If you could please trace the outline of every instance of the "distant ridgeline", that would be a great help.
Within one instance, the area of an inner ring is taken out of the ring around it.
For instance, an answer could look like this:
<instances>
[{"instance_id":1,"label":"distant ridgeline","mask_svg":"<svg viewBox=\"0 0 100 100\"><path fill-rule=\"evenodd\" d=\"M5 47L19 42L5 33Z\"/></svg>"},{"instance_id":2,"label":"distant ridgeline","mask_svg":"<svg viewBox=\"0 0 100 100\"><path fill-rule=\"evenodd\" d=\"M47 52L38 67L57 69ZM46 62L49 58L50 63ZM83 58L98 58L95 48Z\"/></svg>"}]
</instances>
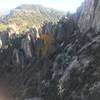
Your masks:
<instances>
[{"instance_id":1,"label":"distant ridgeline","mask_svg":"<svg viewBox=\"0 0 100 100\"><path fill-rule=\"evenodd\" d=\"M50 8L47 8L40 5L22 5L18 7L12 10L11 10L9 14L5 16L2 16L0 19L0 31L2 31L6 29L7 27L11 27L15 32L23 32L23 31L25 32L28 28L33 26L37 26L37 27L43 23L44 21L51 22L55 23L59 21L59 19L61 19L65 14L64 12L58 11L54 9Z\"/></svg>"}]
</instances>

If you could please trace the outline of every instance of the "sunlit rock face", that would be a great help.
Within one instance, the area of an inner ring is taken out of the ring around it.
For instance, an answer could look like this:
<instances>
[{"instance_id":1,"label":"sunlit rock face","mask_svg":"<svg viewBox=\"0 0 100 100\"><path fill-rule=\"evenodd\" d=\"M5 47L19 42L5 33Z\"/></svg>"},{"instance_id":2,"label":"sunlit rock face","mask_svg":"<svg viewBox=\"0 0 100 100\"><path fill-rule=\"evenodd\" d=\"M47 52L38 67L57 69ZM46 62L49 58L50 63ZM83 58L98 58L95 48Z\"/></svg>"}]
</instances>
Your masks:
<instances>
[{"instance_id":1,"label":"sunlit rock face","mask_svg":"<svg viewBox=\"0 0 100 100\"><path fill-rule=\"evenodd\" d=\"M0 48L2 48L2 40L0 38Z\"/></svg>"},{"instance_id":2,"label":"sunlit rock face","mask_svg":"<svg viewBox=\"0 0 100 100\"><path fill-rule=\"evenodd\" d=\"M80 17L78 23L79 26L81 31L84 32L88 31L90 28L97 29L95 30L100 31L100 21L99 16L100 18L100 11L99 13L100 7L99 8L100 4L100 0L84 0L86 1L82 4L81 8L81 12Z\"/></svg>"},{"instance_id":3,"label":"sunlit rock face","mask_svg":"<svg viewBox=\"0 0 100 100\"><path fill-rule=\"evenodd\" d=\"M8 46L9 39L9 35L7 31L5 31L1 34L0 39L1 37L2 48L7 48Z\"/></svg>"}]
</instances>

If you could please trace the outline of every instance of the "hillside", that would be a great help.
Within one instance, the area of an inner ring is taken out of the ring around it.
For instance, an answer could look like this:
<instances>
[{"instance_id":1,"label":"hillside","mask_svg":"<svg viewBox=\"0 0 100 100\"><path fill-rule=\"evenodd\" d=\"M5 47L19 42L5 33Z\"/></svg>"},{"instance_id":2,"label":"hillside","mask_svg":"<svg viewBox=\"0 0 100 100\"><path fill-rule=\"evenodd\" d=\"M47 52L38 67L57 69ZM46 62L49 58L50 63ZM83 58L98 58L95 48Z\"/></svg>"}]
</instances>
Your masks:
<instances>
[{"instance_id":1,"label":"hillside","mask_svg":"<svg viewBox=\"0 0 100 100\"><path fill-rule=\"evenodd\" d=\"M10 14L6 15L8 16L4 16L3 15L2 20L9 24L6 25L16 25L14 26L20 28L17 30L21 32L24 31L29 27L34 26L38 26L45 21L53 22L57 22L64 14L64 12L61 12L51 8L47 8L40 5L24 5L26 4L22 5L10 11Z\"/></svg>"}]
</instances>

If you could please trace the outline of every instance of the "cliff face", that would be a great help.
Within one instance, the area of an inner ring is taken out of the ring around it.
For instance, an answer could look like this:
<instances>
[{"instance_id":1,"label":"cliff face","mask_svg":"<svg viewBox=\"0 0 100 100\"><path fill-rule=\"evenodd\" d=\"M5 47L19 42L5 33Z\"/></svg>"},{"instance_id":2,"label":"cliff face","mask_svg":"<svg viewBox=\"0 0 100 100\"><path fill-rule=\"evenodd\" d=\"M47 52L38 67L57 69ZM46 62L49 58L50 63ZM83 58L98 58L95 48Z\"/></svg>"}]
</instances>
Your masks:
<instances>
[{"instance_id":1,"label":"cliff face","mask_svg":"<svg viewBox=\"0 0 100 100\"><path fill-rule=\"evenodd\" d=\"M82 4L81 8L81 12L80 17L78 23L78 24L80 28L80 30L84 32L85 30L85 32L89 30L91 28L96 29L96 31L99 31L100 29L100 21L99 16L100 18L100 11L99 13L100 7L100 0L84 0L86 1Z\"/></svg>"},{"instance_id":2,"label":"cliff face","mask_svg":"<svg viewBox=\"0 0 100 100\"><path fill-rule=\"evenodd\" d=\"M0 85L1 89L6 91L2 92L2 91L0 93L6 97L8 96L8 100L12 98L12 100L31 100L29 99L36 100L99 100L100 98L100 60L99 62L100 56L100 41L99 26L100 28L99 22L99 0L86 0L80 8L77 13L67 18L61 18L57 24L49 23L44 23L42 27L38 30L40 38L39 36L37 39L37 33L35 29L31 29L27 32L25 36L18 37L14 35L10 38L8 32L9 31L2 33L1 38L0 61ZM6 40L5 38L5 34L7 38ZM97 18L98 20L96 23Z\"/></svg>"}]
</instances>

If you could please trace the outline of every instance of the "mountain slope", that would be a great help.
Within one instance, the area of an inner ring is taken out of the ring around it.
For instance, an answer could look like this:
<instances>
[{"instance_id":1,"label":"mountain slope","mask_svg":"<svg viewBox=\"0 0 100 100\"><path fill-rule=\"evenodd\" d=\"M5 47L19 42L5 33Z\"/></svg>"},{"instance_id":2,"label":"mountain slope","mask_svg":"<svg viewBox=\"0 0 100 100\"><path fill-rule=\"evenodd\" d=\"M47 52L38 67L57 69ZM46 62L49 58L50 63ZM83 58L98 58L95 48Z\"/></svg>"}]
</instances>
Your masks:
<instances>
[{"instance_id":1,"label":"mountain slope","mask_svg":"<svg viewBox=\"0 0 100 100\"><path fill-rule=\"evenodd\" d=\"M7 20L5 21L9 24L12 24L16 26L16 27L18 26L19 28L20 26L19 31L24 31L27 27L36 26L34 25L38 26L45 21L56 22L64 15L64 13L51 8L47 8L40 5L22 5L18 7L17 8L10 11L10 14L2 18L5 19Z\"/></svg>"},{"instance_id":2,"label":"mountain slope","mask_svg":"<svg viewBox=\"0 0 100 100\"><path fill-rule=\"evenodd\" d=\"M61 19L57 24L48 23L44 24L40 31L41 35L41 37L37 39L34 39L34 37L31 33L33 32L31 30L30 34L22 37L14 37L13 41L9 41L10 37L6 34L7 32L3 33L2 37L2 41L7 43L3 43L4 47L6 47L5 49L1 50L0 55L0 92L5 96L3 97L7 97L7 93L2 93L4 89L9 91L8 93L13 99L8 98L3 100L6 100L41 100L100 100L100 32L97 31L97 27L100 27L99 23L100 19L98 18L98 22L96 22L96 27L91 28L92 24L94 21L94 17L98 16L100 12L97 8L99 8L100 2L100 0L98 0L98 4L96 0L86 0L85 3L81 7L76 14L72 15L69 17ZM32 39L29 39L29 35L32 35ZM45 47L47 49L44 56ZM35 45L34 46L29 44L31 43ZM99 12L97 13L96 14L96 9ZM95 10L89 10L91 9L89 8L93 9ZM91 14L91 17L87 17L90 16ZM1 94L0 97L2 96Z\"/></svg>"}]
</instances>

